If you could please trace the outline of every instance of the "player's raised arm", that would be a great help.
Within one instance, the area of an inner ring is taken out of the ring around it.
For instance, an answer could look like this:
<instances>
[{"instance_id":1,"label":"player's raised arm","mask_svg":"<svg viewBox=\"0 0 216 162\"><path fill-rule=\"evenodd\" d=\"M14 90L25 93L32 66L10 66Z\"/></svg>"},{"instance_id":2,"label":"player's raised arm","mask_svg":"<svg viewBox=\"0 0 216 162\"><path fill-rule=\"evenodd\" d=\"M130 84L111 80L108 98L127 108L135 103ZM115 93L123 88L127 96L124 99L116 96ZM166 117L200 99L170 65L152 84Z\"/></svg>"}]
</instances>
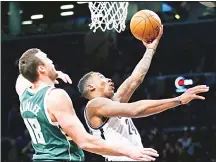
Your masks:
<instances>
[{"instance_id":1,"label":"player's raised arm","mask_svg":"<svg viewBox=\"0 0 216 162\"><path fill-rule=\"evenodd\" d=\"M156 100L141 100L136 102L128 103L122 103L116 102L106 98L100 98L96 99L89 104L88 108L89 110L93 109L95 110L91 112L95 112L97 116L112 117L119 117L117 116L136 118L140 117L144 117L162 112L169 109L177 106L181 104L186 104L190 102L191 100L195 99L199 99L204 100L205 98L196 94L207 92L210 88L204 85L199 85L201 86L196 86L187 90L187 91L180 96L175 98Z\"/></svg>"},{"instance_id":2,"label":"player's raised arm","mask_svg":"<svg viewBox=\"0 0 216 162\"><path fill-rule=\"evenodd\" d=\"M20 74L17 79L16 82L15 88L17 93L19 96L24 92L26 88L28 88L32 86L32 83L26 79Z\"/></svg>"},{"instance_id":3,"label":"player's raised arm","mask_svg":"<svg viewBox=\"0 0 216 162\"><path fill-rule=\"evenodd\" d=\"M158 45L160 39L163 33L163 25L160 30L160 32L157 38L151 43L147 43L143 42L146 48L146 51L143 57L136 66L134 70L130 76L126 79L118 89L115 95L120 101L121 102L128 102L134 92L137 88L142 82L144 78L147 73L149 68L154 54Z\"/></svg>"},{"instance_id":4,"label":"player's raised arm","mask_svg":"<svg viewBox=\"0 0 216 162\"><path fill-rule=\"evenodd\" d=\"M33 84L20 74L17 79L15 87L16 91L19 96L26 90L24 89L31 87ZM60 71L57 71L58 77L59 79L63 80L63 82L67 83L72 84L72 81L70 77L66 74ZM56 80L55 83L56 84L60 83Z\"/></svg>"},{"instance_id":5,"label":"player's raised arm","mask_svg":"<svg viewBox=\"0 0 216 162\"><path fill-rule=\"evenodd\" d=\"M53 89L50 93L47 100L47 105L49 114L51 115L51 119L58 122L61 127L66 134L70 136L75 143L81 148L87 151L98 154L116 156L126 156L135 160L153 161L156 159L152 157L157 157L158 155L156 151L152 149L139 148L133 147L122 147L111 144L105 143L107 142L101 139L102 138L95 137L87 133L82 124L76 115L75 111L74 111L72 102L67 94L64 90L58 89Z\"/></svg>"}]
</instances>

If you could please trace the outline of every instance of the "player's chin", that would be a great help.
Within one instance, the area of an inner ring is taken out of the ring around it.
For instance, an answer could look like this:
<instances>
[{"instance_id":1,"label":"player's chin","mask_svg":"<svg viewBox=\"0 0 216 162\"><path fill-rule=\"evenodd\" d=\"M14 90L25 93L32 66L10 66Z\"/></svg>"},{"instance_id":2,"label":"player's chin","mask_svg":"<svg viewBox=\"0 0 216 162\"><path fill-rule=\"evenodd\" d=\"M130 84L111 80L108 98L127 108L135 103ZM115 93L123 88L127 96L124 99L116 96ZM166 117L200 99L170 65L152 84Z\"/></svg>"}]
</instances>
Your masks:
<instances>
[{"instance_id":1,"label":"player's chin","mask_svg":"<svg viewBox=\"0 0 216 162\"><path fill-rule=\"evenodd\" d=\"M115 95L114 94L114 89L110 91L111 96Z\"/></svg>"},{"instance_id":2,"label":"player's chin","mask_svg":"<svg viewBox=\"0 0 216 162\"><path fill-rule=\"evenodd\" d=\"M108 99L109 98L112 98L114 95L114 90L109 90L107 94Z\"/></svg>"}]
</instances>

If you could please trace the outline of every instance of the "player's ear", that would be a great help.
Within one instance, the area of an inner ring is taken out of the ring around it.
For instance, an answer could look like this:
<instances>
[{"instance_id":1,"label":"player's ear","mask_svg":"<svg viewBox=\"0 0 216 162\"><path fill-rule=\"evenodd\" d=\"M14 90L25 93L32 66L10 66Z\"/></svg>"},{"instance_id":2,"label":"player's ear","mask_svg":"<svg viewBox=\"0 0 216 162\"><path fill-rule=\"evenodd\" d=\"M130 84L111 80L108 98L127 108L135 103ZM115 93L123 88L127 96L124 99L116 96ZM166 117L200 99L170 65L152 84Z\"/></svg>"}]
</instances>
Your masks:
<instances>
[{"instance_id":1,"label":"player's ear","mask_svg":"<svg viewBox=\"0 0 216 162\"><path fill-rule=\"evenodd\" d=\"M94 91L95 90L95 86L92 84L90 84L86 87L88 87L89 91Z\"/></svg>"},{"instance_id":2,"label":"player's ear","mask_svg":"<svg viewBox=\"0 0 216 162\"><path fill-rule=\"evenodd\" d=\"M39 65L37 69L39 73L45 73L46 69L45 66L41 65Z\"/></svg>"}]
</instances>

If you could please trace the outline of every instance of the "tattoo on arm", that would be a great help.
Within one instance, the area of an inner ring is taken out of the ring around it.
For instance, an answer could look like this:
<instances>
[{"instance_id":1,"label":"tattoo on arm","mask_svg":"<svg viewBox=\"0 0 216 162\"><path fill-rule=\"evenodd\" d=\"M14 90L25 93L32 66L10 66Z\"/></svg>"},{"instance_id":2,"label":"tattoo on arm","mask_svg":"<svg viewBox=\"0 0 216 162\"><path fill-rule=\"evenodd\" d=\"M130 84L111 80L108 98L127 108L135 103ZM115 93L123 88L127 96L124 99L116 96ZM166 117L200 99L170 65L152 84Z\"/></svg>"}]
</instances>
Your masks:
<instances>
[{"instance_id":1,"label":"tattoo on arm","mask_svg":"<svg viewBox=\"0 0 216 162\"><path fill-rule=\"evenodd\" d=\"M132 75L138 75L141 79L142 80L143 80L148 71L149 68L151 63L152 58L155 52L154 49L147 49L143 57L137 65L132 73Z\"/></svg>"},{"instance_id":2,"label":"tattoo on arm","mask_svg":"<svg viewBox=\"0 0 216 162\"><path fill-rule=\"evenodd\" d=\"M147 73L151 63L152 58L155 52L155 50L153 49L147 49L143 57L137 65L131 75L131 76L126 79L121 85L117 91L116 95L114 96L117 97L120 101L121 102L128 102L134 92L141 83L142 82L144 78Z\"/></svg>"}]
</instances>

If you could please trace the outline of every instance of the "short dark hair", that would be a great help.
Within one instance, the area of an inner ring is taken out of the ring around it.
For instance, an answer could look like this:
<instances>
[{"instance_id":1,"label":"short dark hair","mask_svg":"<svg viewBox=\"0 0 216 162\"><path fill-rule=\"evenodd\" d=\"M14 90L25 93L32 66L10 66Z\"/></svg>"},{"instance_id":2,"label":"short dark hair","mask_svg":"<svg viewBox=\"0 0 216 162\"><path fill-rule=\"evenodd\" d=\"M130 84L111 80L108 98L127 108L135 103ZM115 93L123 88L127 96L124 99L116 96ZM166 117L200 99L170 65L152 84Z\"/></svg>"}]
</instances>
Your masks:
<instances>
[{"instance_id":1,"label":"short dark hair","mask_svg":"<svg viewBox=\"0 0 216 162\"><path fill-rule=\"evenodd\" d=\"M96 73L92 71L88 73L83 76L79 81L77 86L79 90L79 91L83 97L87 98L88 91L87 86L86 84L88 80L89 80L92 75L92 74Z\"/></svg>"},{"instance_id":2,"label":"short dark hair","mask_svg":"<svg viewBox=\"0 0 216 162\"><path fill-rule=\"evenodd\" d=\"M43 62L35 55L42 50L36 48L32 48L30 49L29 49L23 53L19 60L19 70L20 74L28 80L33 83L33 82L37 81L38 77L37 68L39 65L43 65Z\"/></svg>"}]
</instances>

